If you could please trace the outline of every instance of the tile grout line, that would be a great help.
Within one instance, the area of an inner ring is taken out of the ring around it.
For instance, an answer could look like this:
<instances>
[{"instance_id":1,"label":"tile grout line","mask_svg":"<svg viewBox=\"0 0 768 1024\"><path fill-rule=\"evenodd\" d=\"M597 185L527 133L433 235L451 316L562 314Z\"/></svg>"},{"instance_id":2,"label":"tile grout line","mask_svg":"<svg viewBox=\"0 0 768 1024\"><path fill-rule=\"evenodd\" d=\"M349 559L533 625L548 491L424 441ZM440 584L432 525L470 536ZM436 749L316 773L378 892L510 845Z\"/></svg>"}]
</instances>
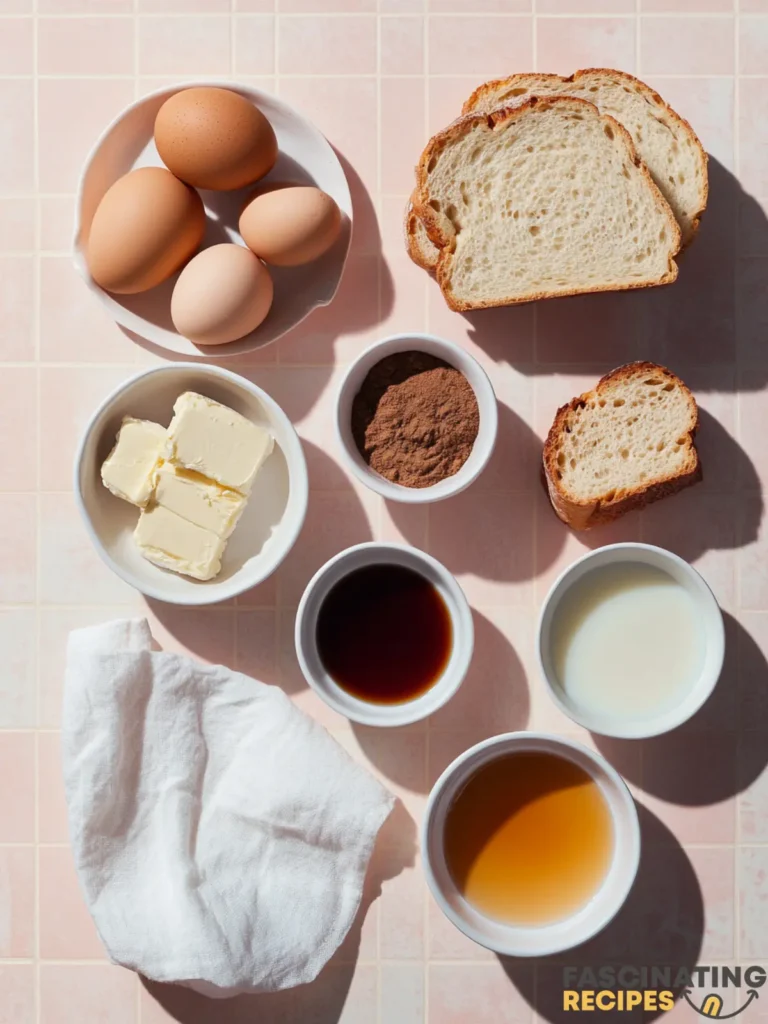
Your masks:
<instances>
[{"instance_id":1,"label":"tile grout line","mask_svg":"<svg viewBox=\"0 0 768 1024\"><path fill-rule=\"evenodd\" d=\"M32 8L33 14L33 122L34 186L37 197L35 205L35 242L34 275L35 300L33 314L33 324L36 370L35 451L36 459L35 538L35 635L36 647L34 665L35 695L34 767L33 772L34 796L34 824L33 833L35 845L33 855L34 887L34 917L33 940L34 968L34 1019L40 1024L42 1014L40 957L41 949L40 923L41 917L40 876L40 737L37 727L40 721L41 701L41 613L40 608L41 586L41 508L40 491L42 483L41 468L42 441L41 422L42 387L41 382L41 268L42 215L40 195L39 88L39 23L38 16L39 0L33 0Z\"/></svg>"},{"instance_id":2,"label":"tile grout line","mask_svg":"<svg viewBox=\"0 0 768 1024\"><path fill-rule=\"evenodd\" d=\"M721 21L733 19L733 11L690 12L680 11L629 11L609 13L603 12L570 13L542 12L537 17L547 21L570 20L600 21L606 19L627 22L638 18L642 20ZM373 11L327 11L320 13L305 11L282 11L280 15L292 19L313 21L322 20L372 20L377 14ZM97 14L90 12L70 12L59 14L44 13L39 15L41 21L107 20L128 22L134 17L131 12L116 13L104 11ZM181 21L191 16L206 21L222 21L230 16L227 11L211 12L148 12L141 12L141 18L150 21ZM531 17L531 11L484 11L480 17L495 20L523 20ZM427 12L427 16L448 20L473 18L477 16L471 10ZM7 20L23 20L30 15L0 12L0 22ZM765 18L765 12L744 12L741 16L751 20L759 21ZM392 12L383 16L390 18L410 17L409 12Z\"/></svg>"}]
</instances>

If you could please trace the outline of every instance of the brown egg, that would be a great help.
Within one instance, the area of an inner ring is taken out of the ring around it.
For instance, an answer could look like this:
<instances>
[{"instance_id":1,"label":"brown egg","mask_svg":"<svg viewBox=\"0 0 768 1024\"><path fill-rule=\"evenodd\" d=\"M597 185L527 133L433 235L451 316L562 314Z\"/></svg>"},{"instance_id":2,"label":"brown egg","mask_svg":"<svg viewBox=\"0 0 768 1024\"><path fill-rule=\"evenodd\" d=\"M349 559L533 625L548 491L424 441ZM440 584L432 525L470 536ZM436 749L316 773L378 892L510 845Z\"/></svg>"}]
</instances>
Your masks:
<instances>
[{"instance_id":1,"label":"brown egg","mask_svg":"<svg viewBox=\"0 0 768 1024\"><path fill-rule=\"evenodd\" d=\"M169 98L159 110L155 120L154 137L159 155L170 170L184 181L198 188L218 190L233 190L252 184L271 170L277 158L277 142L273 128L261 111L242 95L226 89L211 87L197 87L180 91Z\"/></svg>"},{"instance_id":2,"label":"brown egg","mask_svg":"<svg viewBox=\"0 0 768 1024\"><path fill-rule=\"evenodd\" d=\"M240 234L250 249L268 263L278 266L296 266L312 261L328 250L338 237L341 226L341 214L334 200L318 188L311 186L284 186L258 194L247 203L240 217L239 224Z\"/></svg>"},{"instance_id":3,"label":"brown egg","mask_svg":"<svg viewBox=\"0 0 768 1024\"><path fill-rule=\"evenodd\" d=\"M223 243L202 250L183 270L174 288L171 303L172 320L178 332L198 344L213 345L224 344L238 339L254 330L266 317L272 304L273 283L267 268L251 251L237 244Z\"/></svg>"},{"instance_id":4,"label":"brown egg","mask_svg":"<svg viewBox=\"0 0 768 1024\"><path fill-rule=\"evenodd\" d=\"M193 254L201 242L205 231L205 211L199 195L164 168L146 167L132 171L116 181L106 192L94 214L87 243L86 259L91 276L105 290L120 294L138 293L156 286L177 271Z\"/></svg>"}]
</instances>

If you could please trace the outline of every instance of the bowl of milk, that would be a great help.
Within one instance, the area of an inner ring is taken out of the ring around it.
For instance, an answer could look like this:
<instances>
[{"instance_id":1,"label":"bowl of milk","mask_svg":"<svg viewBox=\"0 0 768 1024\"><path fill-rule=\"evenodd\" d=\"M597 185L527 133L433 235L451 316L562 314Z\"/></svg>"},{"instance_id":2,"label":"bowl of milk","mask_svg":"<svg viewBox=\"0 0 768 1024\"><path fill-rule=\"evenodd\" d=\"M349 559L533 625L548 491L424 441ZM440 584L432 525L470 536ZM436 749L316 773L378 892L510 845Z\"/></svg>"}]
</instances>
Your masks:
<instances>
[{"instance_id":1,"label":"bowl of milk","mask_svg":"<svg viewBox=\"0 0 768 1024\"><path fill-rule=\"evenodd\" d=\"M544 602L538 628L539 665L553 701L574 721L598 734L622 738L645 738L677 728L695 714L712 693L723 667L725 640L722 614L714 595L700 574L686 561L663 548L639 543L620 543L591 551L567 568L554 583Z\"/></svg>"}]
</instances>

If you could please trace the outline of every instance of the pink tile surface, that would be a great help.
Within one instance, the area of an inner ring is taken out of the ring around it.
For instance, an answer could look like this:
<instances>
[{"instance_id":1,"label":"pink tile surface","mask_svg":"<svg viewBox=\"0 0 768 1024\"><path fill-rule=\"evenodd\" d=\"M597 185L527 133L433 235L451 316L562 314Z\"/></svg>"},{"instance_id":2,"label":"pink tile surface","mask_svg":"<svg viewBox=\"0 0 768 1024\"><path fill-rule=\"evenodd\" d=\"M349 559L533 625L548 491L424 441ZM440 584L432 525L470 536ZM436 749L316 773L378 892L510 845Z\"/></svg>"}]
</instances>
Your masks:
<instances>
[{"instance_id":1,"label":"pink tile surface","mask_svg":"<svg viewBox=\"0 0 768 1024\"><path fill-rule=\"evenodd\" d=\"M422 73L424 68L424 46L425 22L423 18L410 16L393 16L380 19L380 70L383 75L397 74L418 75Z\"/></svg>"},{"instance_id":2,"label":"pink tile surface","mask_svg":"<svg viewBox=\"0 0 768 1024\"><path fill-rule=\"evenodd\" d=\"M35 737L33 733L1 732L0 737L0 829L0 843L33 843L35 838L34 807L34 783Z\"/></svg>"},{"instance_id":3,"label":"pink tile surface","mask_svg":"<svg viewBox=\"0 0 768 1024\"><path fill-rule=\"evenodd\" d=\"M697 19L683 18L658 18L650 17L642 19L640 40L641 66L646 74L728 74L733 72L733 47L730 43L733 37L734 27L733 17L718 17Z\"/></svg>"},{"instance_id":4,"label":"pink tile surface","mask_svg":"<svg viewBox=\"0 0 768 1024\"><path fill-rule=\"evenodd\" d=\"M38 427L37 381L34 367L5 368L0 377L0 436L14 437L17 442L6 450L3 461L4 473L0 481L0 491L34 491L37 485L37 471L36 467Z\"/></svg>"},{"instance_id":5,"label":"pink tile surface","mask_svg":"<svg viewBox=\"0 0 768 1024\"><path fill-rule=\"evenodd\" d=\"M61 749L60 734L56 732L41 732L38 737L37 762L38 808L38 840L43 843L67 843L69 838L65 796L61 765Z\"/></svg>"},{"instance_id":6,"label":"pink tile surface","mask_svg":"<svg viewBox=\"0 0 768 1024\"><path fill-rule=\"evenodd\" d=\"M135 975L128 971L109 965L65 965L43 964L40 974L40 1024L83 1024L85 1020L100 1024L135 1024L137 1012L139 983Z\"/></svg>"},{"instance_id":7,"label":"pink tile surface","mask_svg":"<svg viewBox=\"0 0 768 1024\"><path fill-rule=\"evenodd\" d=\"M38 119L40 127L38 154L40 187L44 192L59 193L75 191L82 164L100 132L133 98L133 82L126 79L49 78L38 82Z\"/></svg>"},{"instance_id":8,"label":"pink tile surface","mask_svg":"<svg viewBox=\"0 0 768 1024\"><path fill-rule=\"evenodd\" d=\"M33 306L35 268L33 259L28 256L0 256L0 304L3 310L3 320L0 324L0 351L4 360L12 361L29 361L34 359L35 351L33 333L34 329Z\"/></svg>"},{"instance_id":9,"label":"pink tile surface","mask_svg":"<svg viewBox=\"0 0 768 1024\"><path fill-rule=\"evenodd\" d=\"M10 18L3 21L3 31L0 37L0 65L6 74L30 75L34 70L34 26L31 18Z\"/></svg>"},{"instance_id":10,"label":"pink tile surface","mask_svg":"<svg viewBox=\"0 0 768 1024\"><path fill-rule=\"evenodd\" d=\"M40 932L39 936L40 954L43 959L63 960L106 959L106 954L83 899L70 849L65 846L43 846L38 850L39 878Z\"/></svg>"},{"instance_id":11,"label":"pink tile surface","mask_svg":"<svg viewBox=\"0 0 768 1024\"><path fill-rule=\"evenodd\" d=\"M0 251L24 250L33 250L35 242L35 201L34 197L16 198L7 197L0 199Z\"/></svg>"},{"instance_id":12,"label":"pink tile surface","mask_svg":"<svg viewBox=\"0 0 768 1024\"><path fill-rule=\"evenodd\" d=\"M376 21L375 17L338 15L334 17L309 15L283 19L281 24L277 50L277 57L281 73L307 75L328 73L327 68L341 69L350 74L373 74L376 70Z\"/></svg>"},{"instance_id":13,"label":"pink tile surface","mask_svg":"<svg viewBox=\"0 0 768 1024\"><path fill-rule=\"evenodd\" d=\"M126 615L146 614L161 645L205 662L223 663L282 687L398 796L400 803L374 854L360 920L316 984L236 1010L233 1019L279 1024L521 1024L559 1021L542 994L552 987L549 967L503 966L450 925L428 894L416 841L429 787L449 762L471 744L501 731L534 728L572 736L600 750L624 775L643 810L651 876L637 918L611 934L612 955L629 957L636 934L652 929L656 950L696 938L701 962L768 962L768 753L768 547L763 502L768 475L764 402L768 376L768 28L768 0L35 0L0 0L0 438L0 786L0 1024L219 1024L219 1006L204 1008L189 995L149 993L131 974L110 966L83 904L70 854L59 754L65 641L71 629ZM280 343L229 364L267 389L290 414L305 445L311 485L310 515L297 547L272 579L236 601L209 609L176 608L142 600L103 566L81 525L70 490L72 454L86 419L105 392L138 368L164 362L126 339L83 287L69 260L76 183L83 159L105 124L136 96L176 79L228 75L275 93L312 119L343 157L356 209L352 253L337 299ZM711 206L673 289L640 295L607 295L461 316L447 309L435 284L409 261L402 246L402 217L418 156L429 135L456 117L470 92L488 77L535 69L565 74L590 64L638 72L689 120L711 156ZM558 712L542 687L533 644L539 606L557 572L593 546L637 539L668 546L696 564L728 613L728 663L714 703L677 735L634 745L592 737ZM309 575L340 548L372 537L410 543L432 552L457 574L473 606L476 640L473 666L458 696L427 722L394 732L353 728L305 686L292 645L295 610ZM467 348L489 372L500 403L499 445L486 472L464 495L432 507L388 505L352 481L339 464L332 419L333 397L346 364L379 336L408 330L438 333ZM699 438L706 479L700 487L589 535L572 535L553 515L538 481L540 447L557 406L590 387L610 367L637 356L664 360L692 383L703 411ZM697 925L685 903L698 892L702 906Z\"/></svg>"},{"instance_id":14,"label":"pink tile surface","mask_svg":"<svg viewBox=\"0 0 768 1024\"><path fill-rule=\"evenodd\" d=\"M138 68L141 75L226 75L231 69L231 40L229 19L223 15L219 17L188 16L182 19L175 17L140 17L138 32Z\"/></svg>"},{"instance_id":15,"label":"pink tile surface","mask_svg":"<svg viewBox=\"0 0 768 1024\"><path fill-rule=\"evenodd\" d=\"M35 852L32 846L17 847L0 847L0 957L11 959L31 958L34 954L35 916Z\"/></svg>"},{"instance_id":16,"label":"pink tile surface","mask_svg":"<svg viewBox=\"0 0 768 1024\"><path fill-rule=\"evenodd\" d=\"M469 1019L475 1024L521 1024L532 1019L532 1012L525 1000L511 985L500 963L451 966L434 965L429 968L429 990L430 994L428 1024L462 1024Z\"/></svg>"},{"instance_id":17,"label":"pink tile surface","mask_svg":"<svg viewBox=\"0 0 768 1024\"><path fill-rule=\"evenodd\" d=\"M38 70L41 74L52 75L77 74L132 74L134 61L134 43L131 20L116 18L84 18L74 19L45 17L39 20L38 35Z\"/></svg>"},{"instance_id":18,"label":"pink tile surface","mask_svg":"<svg viewBox=\"0 0 768 1024\"><path fill-rule=\"evenodd\" d=\"M32 728L36 720L35 674L37 661L36 650L36 627L34 611L22 608L0 610L0 697L2 709L0 713L0 728Z\"/></svg>"},{"instance_id":19,"label":"pink tile surface","mask_svg":"<svg viewBox=\"0 0 768 1024\"><path fill-rule=\"evenodd\" d=\"M526 17L514 18L504 24L505 31L501 33L498 18L480 15L469 17L465 15L447 16L433 15L429 21L428 33L429 71L435 74L475 74L487 77L500 77L507 73L510 66L530 66L533 57L532 46L532 20Z\"/></svg>"},{"instance_id":20,"label":"pink tile surface","mask_svg":"<svg viewBox=\"0 0 768 1024\"><path fill-rule=\"evenodd\" d=\"M635 67L635 39L637 24L634 18L593 18L585 19L575 17L571 18L538 18L536 61L538 70L568 74L580 68L590 67L615 66L631 72Z\"/></svg>"},{"instance_id":21,"label":"pink tile surface","mask_svg":"<svg viewBox=\"0 0 768 1024\"><path fill-rule=\"evenodd\" d=\"M32 964L25 965L18 964L14 965L0 965L0 1024L16 1024L21 1021L35 1021L36 1007L35 991L36 985L35 968Z\"/></svg>"},{"instance_id":22,"label":"pink tile surface","mask_svg":"<svg viewBox=\"0 0 768 1024\"><path fill-rule=\"evenodd\" d=\"M3 159L0 163L0 193L13 194L34 191L34 155L35 149L34 126L34 82L28 78L17 79L0 80L0 121L3 130L0 138L3 148Z\"/></svg>"},{"instance_id":23,"label":"pink tile surface","mask_svg":"<svg viewBox=\"0 0 768 1024\"><path fill-rule=\"evenodd\" d=\"M234 24L234 70L237 74L254 75L270 74L274 71L275 61L275 18L270 15L253 15L238 17Z\"/></svg>"}]
</instances>

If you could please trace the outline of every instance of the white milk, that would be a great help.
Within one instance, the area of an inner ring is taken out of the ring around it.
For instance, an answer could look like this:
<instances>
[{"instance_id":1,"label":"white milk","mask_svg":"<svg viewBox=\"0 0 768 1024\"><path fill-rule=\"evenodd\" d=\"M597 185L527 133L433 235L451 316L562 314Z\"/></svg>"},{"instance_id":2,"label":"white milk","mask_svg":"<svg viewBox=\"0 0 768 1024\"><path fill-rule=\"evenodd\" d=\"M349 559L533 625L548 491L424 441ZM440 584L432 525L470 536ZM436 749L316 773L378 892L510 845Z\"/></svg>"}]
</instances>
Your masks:
<instances>
[{"instance_id":1,"label":"white milk","mask_svg":"<svg viewBox=\"0 0 768 1024\"><path fill-rule=\"evenodd\" d=\"M705 653L705 639L696 611L694 600L687 590L664 571L641 563L625 562L590 571L565 594L555 613L551 633L553 665L566 696L585 711L624 718L654 715L676 705L694 685L702 669Z\"/></svg>"}]
</instances>

